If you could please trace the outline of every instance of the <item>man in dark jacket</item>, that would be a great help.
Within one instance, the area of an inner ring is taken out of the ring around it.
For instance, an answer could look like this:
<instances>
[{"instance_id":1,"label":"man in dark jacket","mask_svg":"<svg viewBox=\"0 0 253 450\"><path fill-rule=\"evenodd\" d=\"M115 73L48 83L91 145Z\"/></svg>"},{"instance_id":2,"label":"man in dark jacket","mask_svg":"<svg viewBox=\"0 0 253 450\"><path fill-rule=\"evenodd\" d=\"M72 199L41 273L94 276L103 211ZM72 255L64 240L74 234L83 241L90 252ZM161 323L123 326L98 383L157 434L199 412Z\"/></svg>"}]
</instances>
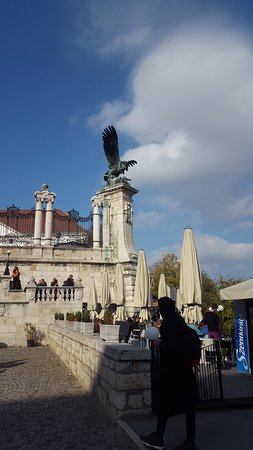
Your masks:
<instances>
[{"instance_id":1,"label":"man in dark jacket","mask_svg":"<svg viewBox=\"0 0 253 450\"><path fill-rule=\"evenodd\" d=\"M164 442L163 437L167 423L168 417L179 414L185 413L186 421L186 430L187 440L180 445L175 447L175 450L196 450L195 439L195 411L194 406L198 398L196 380L192 367L187 361L187 353L184 338L184 327L188 327L183 318L175 310L175 302L171 299L167 297L159 298L159 310L163 320L160 329L160 340L159 344L160 360L160 371L156 386L155 411L158 417L156 431L147 436L141 436L141 442L147 446L158 450L164 448Z\"/></svg>"}]
</instances>

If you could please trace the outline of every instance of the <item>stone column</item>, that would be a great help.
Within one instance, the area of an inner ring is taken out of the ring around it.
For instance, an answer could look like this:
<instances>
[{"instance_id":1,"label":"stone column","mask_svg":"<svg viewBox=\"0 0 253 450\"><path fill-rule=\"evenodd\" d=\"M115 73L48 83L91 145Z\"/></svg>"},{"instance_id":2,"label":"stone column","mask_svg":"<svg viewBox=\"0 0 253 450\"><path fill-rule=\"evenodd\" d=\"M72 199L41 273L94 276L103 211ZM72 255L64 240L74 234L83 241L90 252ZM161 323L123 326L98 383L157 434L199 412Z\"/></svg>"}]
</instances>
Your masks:
<instances>
[{"instance_id":1,"label":"stone column","mask_svg":"<svg viewBox=\"0 0 253 450\"><path fill-rule=\"evenodd\" d=\"M41 245L42 231L42 211L43 203L46 202L47 204L46 210L45 231L44 235L45 237L45 245L51 245L52 237L52 232L53 210L53 205L56 194L48 191L48 185L43 183L41 192L37 191L34 193L36 204L35 214L34 237L34 245Z\"/></svg>"},{"instance_id":2,"label":"stone column","mask_svg":"<svg viewBox=\"0 0 253 450\"><path fill-rule=\"evenodd\" d=\"M46 202L46 211L45 230L45 245L50 246L52 242L52 235L53 215L53 206L55 195L54 193L48 193L48 194L45 200Z\"/></svg>"},{"instance_id":3,"label":"stone column","mask_svg":"<svg viewBox=\"0 0 253 450\"><path fill-rule=\"evenodd\" d=\"M35 218L34 233L34 237L33 241L34 245L41 245L41 237L42 217L42 201L39 195L38 196L39 192L35 192L35 199L36 203L35 212Z\"/></svg>"},{"instance_id":4,"label":"stone column","mask_svg":"<svg viewBox=\"0 0 253 450\"><path fill-rule=\"evenodd\" d=\"M103 249L103 257L106 258L110 258L111 254L110 249L110 202L107 200L103 200L102 204L103 210L102 231L103 241L102 245Z\"/></svg>"},{"instance_id":5,"label":"stone column","mask_svg":"<svg viewBox=\"0 0 253 450\"><path fill-rule=\"evenodd\" d=\"M99 198L94 196L91 200L92 200L93 214L93 248L100 248L100 207L101 203Z\"/></svg>"}]
</instances>

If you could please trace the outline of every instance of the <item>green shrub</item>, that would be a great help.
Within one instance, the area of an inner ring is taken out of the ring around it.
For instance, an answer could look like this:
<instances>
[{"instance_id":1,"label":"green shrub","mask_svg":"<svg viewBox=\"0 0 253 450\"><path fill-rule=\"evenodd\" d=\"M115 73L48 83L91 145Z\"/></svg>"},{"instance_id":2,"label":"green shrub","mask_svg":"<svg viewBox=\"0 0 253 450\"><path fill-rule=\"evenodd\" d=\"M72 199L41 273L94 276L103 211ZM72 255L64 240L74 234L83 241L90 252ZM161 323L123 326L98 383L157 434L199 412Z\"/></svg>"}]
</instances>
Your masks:
<instances>
[{"instance_id":1,"label":"green shrub","mask_svg":"<svg viewBox=\"0 0 253 450\"><path fill-rule=\"evenodd\" d=\"M59 320L64 320L64 313L59 313Z\"/></svg>"},{"instance_id":2,"label":"green shrub","mask_svg":"<svg viewBox=\"0 0 253 450\"><path fill-rule=\"evenodd\" d=\"M82 322L90 322L91 320L90 315L90 311L86 309L84 311L83 309L82 316Z\"/></svg>"},{"instance_id":3,"label":"green shrub","mask_svg":"<svg viewBox=\"0 0 253 450\"><path fill-rule=\"evenodd\" d=\"M70 312L72 313L69 313L69 319L67 320L71 321L75 321L76 320L76 316L74 312Z\"/></svg>"},{"instance_id":4,"label":"green shrub","mask_svg":"<svg viewBox=\"0 0 253 450\"><path fill-rule=\"evenodd\" d=\"M36 326L31 323L25 323L24 330L26 334L26 338L29 340L31 340L35 338L36 334Z\"/></svg>"},{"instance_id":5,"label":"green shrub","mask_svg":"<svg viewBox=\"0 0 253 450\"><path fill-rule=\"evenodd\" d=\"M75 314L76 318L78 322L82 322L81 321L82 314L81 311L77 311Z\"/></svg>"},{"instance_id":6,"label":"green shrub","mask_svg":"<svg viewBox=\"0 0 253 450\"><path fill-rule=\"evenodd\" d=\"M59 320L59 314L57 311L55 314L55 320Z\"/></svg>"},{"instance_id":7,"label":"green shrub","mask_svg":"<svg viewBox=\"0 0 253 450\"><path fill-rule=\"evenodd\" d=\"M113 323L113 317L112 313L108 310L106 310L104 314L103 323L108 325L112 325Z\"/></svg>"}]
</instances>

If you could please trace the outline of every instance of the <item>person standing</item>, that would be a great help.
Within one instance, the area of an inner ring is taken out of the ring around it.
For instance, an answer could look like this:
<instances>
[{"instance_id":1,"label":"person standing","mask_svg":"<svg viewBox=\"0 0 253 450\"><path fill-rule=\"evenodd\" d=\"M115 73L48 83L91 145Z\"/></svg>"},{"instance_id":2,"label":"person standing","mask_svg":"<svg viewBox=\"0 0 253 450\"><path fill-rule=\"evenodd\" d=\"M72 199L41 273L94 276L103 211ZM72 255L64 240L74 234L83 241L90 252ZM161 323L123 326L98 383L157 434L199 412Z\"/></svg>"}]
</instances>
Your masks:
<instances>
[{"instance_id":1,"label":"person standing","mask_svg":"<svg viewBox=\"0 0 253 450\"><path fill-rule=\"evenodd\" d=\"M67 280L64 281L63 285L66 286L74 286L74 280L73 275L69 275L69 278L68 276Z\"/></svg>"},{"instance_id":2,"label":"person standing","mask_svg":"<svg viewBox=\"0 0 253 450\"><path fill-rule=\"evenodd\" d=\"M53 286L55 287L58 287L58 280L55 278L54 277L50 284L51 288ZM56 302L57 296L57 289L54 289L54 299ZM53 290L51 289L50 290L50 295L52 295Z\"/></svg>"},{"instance_id":3,"label":"person standing","mask_svg":"<svg viewBox=\"0 0 253 450\"><path fill-rule=\"evenodd\" d=\"M13 285L12 289L17 290L18 290L22 289L20 279L20 272L18 266L15 266L12 273Z\"/></svg>"},{"instance_id":4,"label":"person standing","mask_svg":"<svg viewBox=\"0 0 253 450\"><path fill-rule=\"evenodd\" d=\"M74 287L74 279L72 274L63 282L63 286ZM68 298L70 301L71 295L71 289L64 289L64 300L66 300L67 296L68 293Z\"/></svg>"},{"instance_id":5,"label":"person standing","mask_svg":"<svg viewBox=\"0 0 253 450\"><path fill-rule=\"evenodd\" d=\"M162 450L164 447L164 441L163 437L169 417L183 413L185 414L186 422L186 439L182 444L175 447L175 450L196 450L195 437L196 420L195 417L195 404L198 400L198 394L196 381L192 366L187 361L187 349L185 341L184 328L187 326L184 320L175 309L175 302L168 297L163 297L158 300L160 314L162 317L162 322L160 328L159 350L160 354L160 370L155 389L154 404L154 409L155 413L158 417L157 422L156 431L147 436L141 436L140 439L142 443L151 448Z\"/></svg>"},{"instance_id":6,"label":"person standing","mask_svg":"<svg viewBox=\"0 0 253 450\"><path fill-rule=\"evenodd\" d=\"M203 323L208 326L208 338L219 340L221 339L220 328L221 325L219 317L217 313L218 305L214 303L205 314L203 319Z\"/></svg>"}]
</instances>

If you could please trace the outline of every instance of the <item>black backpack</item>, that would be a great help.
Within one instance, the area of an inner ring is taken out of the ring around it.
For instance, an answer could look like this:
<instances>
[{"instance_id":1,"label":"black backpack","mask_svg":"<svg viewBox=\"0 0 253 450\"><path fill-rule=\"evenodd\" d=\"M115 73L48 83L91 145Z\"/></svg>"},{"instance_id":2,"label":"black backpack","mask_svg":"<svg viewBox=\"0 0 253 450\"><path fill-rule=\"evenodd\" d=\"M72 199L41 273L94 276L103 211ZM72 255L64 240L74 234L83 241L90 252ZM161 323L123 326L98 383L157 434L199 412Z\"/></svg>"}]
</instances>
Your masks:
<instances>
[{"instance_id":1,"label":"black backpack","mask_svg":"<svg viewBox=\"0 0 253 450\"><path fill-rule=\"evenodd\" d=\"M198 335L196 331L187 325L186 324L183 328L183 334L185 353L185 360L186 364L192 366L196 365L196 363L200 361L201 357L201 342Z\"/></svg>"}]
</instances>

